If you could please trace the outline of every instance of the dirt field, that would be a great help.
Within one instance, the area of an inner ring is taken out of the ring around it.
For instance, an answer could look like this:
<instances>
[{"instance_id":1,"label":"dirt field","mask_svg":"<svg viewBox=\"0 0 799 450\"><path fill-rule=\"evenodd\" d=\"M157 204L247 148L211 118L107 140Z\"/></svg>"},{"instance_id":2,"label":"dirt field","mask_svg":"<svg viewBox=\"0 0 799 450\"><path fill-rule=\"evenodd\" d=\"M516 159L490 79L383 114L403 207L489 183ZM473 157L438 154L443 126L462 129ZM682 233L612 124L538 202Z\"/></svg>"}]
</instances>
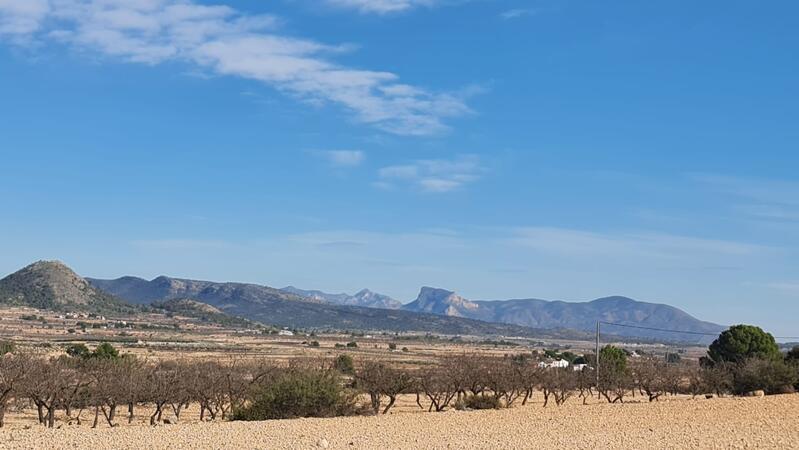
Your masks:
<instances>
[{"instance_id":1,"label":"dirt field","mask_svg":"<svg viewBox=\"0 0 799 450\"><path fill-rule=\"evenodd\" d=\"M542 408L540 403L499 411L426 413L400 413L382 417L360 417L325 419L302 419L290 421L197 423L151 427L142 426L90 429L85 426L48 430L37 427L29 429L7 429L0 432L0 448L27 449L121 448L176 449L219 449L223 448L270 449L354 448L359 449L395 448L498 448L509 449L556 448L799 448L799 394L761 398L686 399L663 401L652 404L643 403L582 405L572 400L566 406Z\"/></svg>"}]
</instances>

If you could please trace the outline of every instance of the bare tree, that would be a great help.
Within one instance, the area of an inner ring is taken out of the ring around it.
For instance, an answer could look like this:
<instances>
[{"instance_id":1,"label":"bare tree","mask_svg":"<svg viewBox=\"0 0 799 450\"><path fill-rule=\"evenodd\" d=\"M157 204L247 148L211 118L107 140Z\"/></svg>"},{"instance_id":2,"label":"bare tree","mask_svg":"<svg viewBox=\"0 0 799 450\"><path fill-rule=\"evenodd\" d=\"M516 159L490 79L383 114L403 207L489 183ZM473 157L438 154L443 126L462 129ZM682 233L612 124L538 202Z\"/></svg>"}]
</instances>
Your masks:
<instances>
[{"instance_id":1,"label":"bare tree","mask_svg":"<svg viewBox=\"0 0 799 450\"><path fill-rule=\"evenodd\" d=\"M654 358L641 358L632 365L632 372L636 386L641 393L647 395L649 402L656 401L667 392L667 372L669 368L665 361Z\"/></svg>"},{"instance_id":2,"label":"bare tree","mask_svg":"<svg viewBox=\"0 0 799 450\"><path fill-rule=\"evenodd\" d=\"M387 414L395 403L398 395L409 391L414 387L415 381L409 373L392 367L382 362L366 361L362 367L356 370L355 375L357 386L369 395L372 409L375 415L380 413L383 396L388 397L389 401L385 408L382 410L382 414Z\"/></svg>"},{"instance_id":3,"label":"bare tree","mask_svg":"<svg viewBox=\"0 0 799 450\"><path fill-rule=\"evenodd\" d=\"M435 411L439 412L445 410L459 391L459 386L450 378L446 367L438 364L424 368L420 371L417 377L417 385L419 389L417 393L417 404L424 409L421 404L420 393L424 394L430 402L428 411Z\"/></svg>"},{"instance_id":4,"label":"bare tree","mask_svg":"<svg viewBox=\"0 0 799 450\"><path fill-rule=\"evenodd\" d=\"M0 357L0 427L4 427L4 420L6 411L10 401L14 397L20 395L21 386L32 365L31 356L23 353L6 353Z\"/></svg>"}]
</instances>

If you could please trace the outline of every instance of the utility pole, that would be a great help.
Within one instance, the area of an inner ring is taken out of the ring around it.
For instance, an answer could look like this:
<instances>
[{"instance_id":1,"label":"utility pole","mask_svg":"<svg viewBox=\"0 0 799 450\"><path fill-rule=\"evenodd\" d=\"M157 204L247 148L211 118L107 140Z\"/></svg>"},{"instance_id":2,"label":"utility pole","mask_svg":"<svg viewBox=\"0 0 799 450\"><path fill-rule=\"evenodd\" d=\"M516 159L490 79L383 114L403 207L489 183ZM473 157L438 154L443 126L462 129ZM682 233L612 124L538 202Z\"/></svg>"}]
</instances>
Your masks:
<instances>
[{"instance_id":1,"label":"utility pole","mask_svg":"<svg viewBox=\"0 0 799 450\"><path fill-rule=\"evenodd\" d=\"M600 375L599 371L600 355L600 321L597 321L596 326L596 352L595 365L596 385L599 398L601 399L601 395L599 390L600 388Z\"/></svg>"}]
</instances>

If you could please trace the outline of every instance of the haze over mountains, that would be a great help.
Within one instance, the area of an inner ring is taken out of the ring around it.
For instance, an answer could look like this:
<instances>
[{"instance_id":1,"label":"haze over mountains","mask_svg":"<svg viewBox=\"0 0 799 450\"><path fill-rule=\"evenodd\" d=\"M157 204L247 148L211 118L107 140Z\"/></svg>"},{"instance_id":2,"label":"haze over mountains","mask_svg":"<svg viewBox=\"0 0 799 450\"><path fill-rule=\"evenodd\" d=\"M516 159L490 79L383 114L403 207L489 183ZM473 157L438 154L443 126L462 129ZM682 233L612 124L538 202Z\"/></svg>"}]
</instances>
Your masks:
<instances>
[{"instance_id":1,"label":"haze over mountains","mask_svg":"<svg viewBox=\"0 0 799 450\"><path fill-rule=\"evenodd\" d=\"M308 328L408 331L417 331L446 334L491 334L523 336L587 337L595 328L596 322L600 321L652 328L669 329L712 334L724 330L723 326L701 321L678 309L667 305L640 302L624 297L609 297L582 303L525 299L498 301L472 301L448 290L424 286L415 300L405 305L390 297L364 289L353 295L328 293L291 287L280 289L255 284L239 283L223 283L161 276L151 280L128 276L112 280L84 279L60 262L38 262L0 280L0 304L22 305L51 309L77 308L108 311L129 309L136 305L153 305L187 308L216 315L225 314L271 325ZM606 331L615 335L674 340L692 340L690 335L665 334L654 330L612 327Z\"/></svg>"}]
</instances>

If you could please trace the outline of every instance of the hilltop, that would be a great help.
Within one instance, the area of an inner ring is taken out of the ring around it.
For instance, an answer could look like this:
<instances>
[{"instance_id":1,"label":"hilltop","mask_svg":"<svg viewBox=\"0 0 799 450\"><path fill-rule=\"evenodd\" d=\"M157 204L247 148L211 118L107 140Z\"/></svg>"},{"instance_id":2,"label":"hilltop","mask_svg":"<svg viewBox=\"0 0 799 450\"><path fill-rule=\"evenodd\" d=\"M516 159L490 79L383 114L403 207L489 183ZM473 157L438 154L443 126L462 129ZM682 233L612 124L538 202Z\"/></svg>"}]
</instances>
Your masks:
<instances>
[{"instance_id":1,"label":"hilltop","mask_svg":"<svg viewBox=\"0 0 799 450\"><path fill-rule=\"evenodd\" d=\"M131 312L136 309L111 295L94 287L86 280L82 278L64 264L58 261L38 261L0 280L0 304L15 306L22 306L59 311L80 311L104 313L117 312Z\"/></svg>"}]
</instances>

